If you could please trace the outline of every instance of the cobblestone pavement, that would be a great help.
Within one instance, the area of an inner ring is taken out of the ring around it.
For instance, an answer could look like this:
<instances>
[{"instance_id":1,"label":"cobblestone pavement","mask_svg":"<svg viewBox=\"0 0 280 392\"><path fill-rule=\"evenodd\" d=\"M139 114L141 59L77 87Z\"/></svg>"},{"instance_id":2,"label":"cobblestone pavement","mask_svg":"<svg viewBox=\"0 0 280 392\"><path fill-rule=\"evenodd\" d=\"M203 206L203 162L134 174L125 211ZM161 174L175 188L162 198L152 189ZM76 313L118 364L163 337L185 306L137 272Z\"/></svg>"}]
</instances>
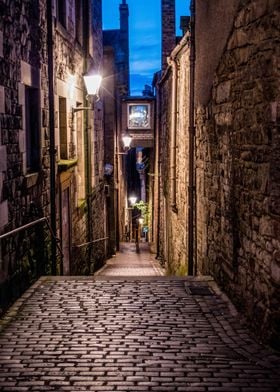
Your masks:
<instances>
[{"instance_id":1,"label":"cobblestone pavement","mask_svg":"<svg viewBox=\"0 0 280 392\"><path fill-rule=\"evenodd\" d=\"M117 253L117 255L107 261L106 264L96 275L109 276L162 276L164 272L160 265L153 255L149 252L149 248L147 243L139 243L140 252L136 254L136 247L135 243L120 243L120 252Z\"/></svg>"},{"instance_id":2,"label":"cobblestone pavement","mask_svg":"<svg viewBox=\"0 0 280 392\"><path fill-rule=\"evenodd\" d=\"M186 279L159 277L99 277L81 277L42 278L12 307L2 322L2 331L0 335L0 391L130 391L236 392L240 391L255 392L280 391L280 356L258 344L252 339L232 306L210 278Z\"/></svg>"}]
</instances>

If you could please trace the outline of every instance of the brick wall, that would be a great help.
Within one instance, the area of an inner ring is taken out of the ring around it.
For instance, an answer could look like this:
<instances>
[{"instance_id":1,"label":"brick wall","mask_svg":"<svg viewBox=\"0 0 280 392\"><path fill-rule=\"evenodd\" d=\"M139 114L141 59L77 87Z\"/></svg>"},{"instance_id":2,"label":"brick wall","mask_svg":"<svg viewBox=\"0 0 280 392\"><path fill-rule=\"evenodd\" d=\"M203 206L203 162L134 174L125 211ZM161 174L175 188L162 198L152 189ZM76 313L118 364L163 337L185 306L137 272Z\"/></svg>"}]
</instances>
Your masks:
<instances>
[{"instance_id":1,"label":"brick wall","mask_svg":"<svg viewBox=\"0 0 280 392\"><path fill-rule=\"evenodd\" d=\"M211 273L245 312L251 320L256 332L272 344L279 347L279 321L280 247L280 215L279 192L280 188L279 165L280 141L279 137L280 97L279 79L280 73L277 63L280 57L279 42L280 7L277 1L253 0L240 3L224 52L220 58L213 83L210 104L197 107L197 162L198 262L199 270L203 273Z\"/></svg>"}]
</instances>

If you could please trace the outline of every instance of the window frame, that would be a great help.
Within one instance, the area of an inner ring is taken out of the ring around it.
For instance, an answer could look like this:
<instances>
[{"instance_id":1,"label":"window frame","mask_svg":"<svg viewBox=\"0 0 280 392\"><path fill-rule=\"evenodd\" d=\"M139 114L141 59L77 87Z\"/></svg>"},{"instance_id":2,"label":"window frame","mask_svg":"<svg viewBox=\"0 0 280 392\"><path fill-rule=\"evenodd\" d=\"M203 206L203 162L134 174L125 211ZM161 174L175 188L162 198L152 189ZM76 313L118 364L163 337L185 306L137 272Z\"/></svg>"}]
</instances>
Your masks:
<instances>
[{"instance_id":1,"label":"window frame","mask_svg":"<svg viewBox=\"0 0 280 392\"><path fill-rule=\"evenodd\" d=\"M40 92L39 88L27 85L25 85L25 141L26 163L26 169L27 173L31 173L38 172L41 166L41 142L40 137L41 133L40 110L41 110L40 103Z\"/></svg>"},{"instance_id":2,"label":"window frame","mask_svg":"<svg viewBox=\"0 0 280 392\"><path fill-rule=\"evenodd\" d=\"M66 0L57 0L56 4L57 14L57 19L61 26L62 25L66 30L67 26L67 10L66 8L67 4Z\"/></svg>"}]
</instances>

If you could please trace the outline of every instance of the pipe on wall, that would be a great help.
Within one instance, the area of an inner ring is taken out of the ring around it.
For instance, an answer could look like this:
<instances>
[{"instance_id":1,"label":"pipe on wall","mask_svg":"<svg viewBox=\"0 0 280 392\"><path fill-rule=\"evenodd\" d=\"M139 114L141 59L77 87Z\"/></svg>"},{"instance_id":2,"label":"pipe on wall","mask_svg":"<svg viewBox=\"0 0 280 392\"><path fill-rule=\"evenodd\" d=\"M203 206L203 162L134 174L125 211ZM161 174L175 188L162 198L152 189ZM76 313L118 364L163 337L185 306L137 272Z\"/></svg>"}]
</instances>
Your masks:
<instances>
[{"instance_id":1,"label":"pipe on wall","mask_svg":"<svg viewBox=\"0 0 280 392\"><path fill-rule=\"evenodd\" d=\"M54 103L54 69L53 46L53 28L52 5L52 0L47 0L47 42L48 64L48 87L49 118L49 137L50 175L50 203L51 225L51 229L54 235L51 238L52 269L52 275L56 275L57 268L56 263L56 249L57 245L56 236L56 158L55 137L55 126Z\"/></svg>"},{"instance_id":2,"label":"pipe on wall","mask_svg":"<svg viewBox=\"0 0 280 392\"><path fill-rule=\"evenodd\" d=\"M177 93L178 87L177 83L178 75L178 66L176 60L169 56L167 60L169 65L172 67L172 81L171 116L171 139L170 164L170 168L171 174L170 172L171 188L171 207L174 212L177 212L176 189L176 162L177 156L176 152L177 146L177 140L176 136L177 132Z\"/></svg>"},{"instance_id":3,"label":"pipe on wall","mask_svg":"<svg viewBox=\"0 0 280 392\"><path fill-rule=\"evenodd\" d=\"M191 34L190 35L190 88L189 111L189 174L188 197L188 225L187 229L188 237L188 275L195 275L195 268L196 264L194 260L195 257L194 252L194 231L195 227L194 223L195 213L195 168L194 164L195 140L195 114L194 116L195 108L194 104L195 84L195 7L195 0L192 0L190 7L191 12L190 25Z\"/></svg>"}]
</instances>

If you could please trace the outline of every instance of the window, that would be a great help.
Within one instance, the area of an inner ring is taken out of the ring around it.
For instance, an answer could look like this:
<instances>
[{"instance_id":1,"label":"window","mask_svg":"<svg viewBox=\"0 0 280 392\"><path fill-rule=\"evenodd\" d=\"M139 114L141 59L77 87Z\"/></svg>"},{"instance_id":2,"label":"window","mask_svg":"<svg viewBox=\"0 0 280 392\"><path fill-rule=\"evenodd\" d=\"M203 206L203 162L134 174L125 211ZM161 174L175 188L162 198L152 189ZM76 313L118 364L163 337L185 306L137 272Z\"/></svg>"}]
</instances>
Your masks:
<instances>
[{"instance_id":1,"label":"window","mask_svg":"<svg viewBox=\"0 0 280 392\"><path fill-rule=\"evenodd\" d=\"M57 17L59 22L62 26L66 28L66 0L57 0Z\"/></svg>"},{"instance_id":2,"label":"window","mask_svg":"<svg viewBox=\"0 0 280 392\"><path fill-rule=\"evenodd\" d=\"M26 86L25 89L25 112L26 124L25 122L26 130L26 165L28 173L38 171L40 164L40 122L39 89Z\"/></svg>"},{"instance_id":3,"label":"window","mask_svg":"<svg viewBox=\"0 0 280 392\"><path fill-rule=\"evenodd\" d=\"M80 0L76 0L75 7L75 28L76 38L79 43L83 46L83 14L82 1Z\"/></svg>"},{"instance_id":4,"label":"window","mask_svg":"<svg viewBox=\"0 0 280 392\"><path fill-rule=\"evenodd\" d=\"M60 97L59 98L59 128L60 148L60 159L66 159L68 158L67 147L67 111L66 98Z\"/></svg>"},{"instance_id":5,"label":"window","mask_svg":"<svg viewBox=\"0 0 280 392\"><path fill-rule=\"evenodd\" d=\"M133 129L150 128L150 105L148 104L128 104L128 128Z\"/></svg>"}]
</instances>

